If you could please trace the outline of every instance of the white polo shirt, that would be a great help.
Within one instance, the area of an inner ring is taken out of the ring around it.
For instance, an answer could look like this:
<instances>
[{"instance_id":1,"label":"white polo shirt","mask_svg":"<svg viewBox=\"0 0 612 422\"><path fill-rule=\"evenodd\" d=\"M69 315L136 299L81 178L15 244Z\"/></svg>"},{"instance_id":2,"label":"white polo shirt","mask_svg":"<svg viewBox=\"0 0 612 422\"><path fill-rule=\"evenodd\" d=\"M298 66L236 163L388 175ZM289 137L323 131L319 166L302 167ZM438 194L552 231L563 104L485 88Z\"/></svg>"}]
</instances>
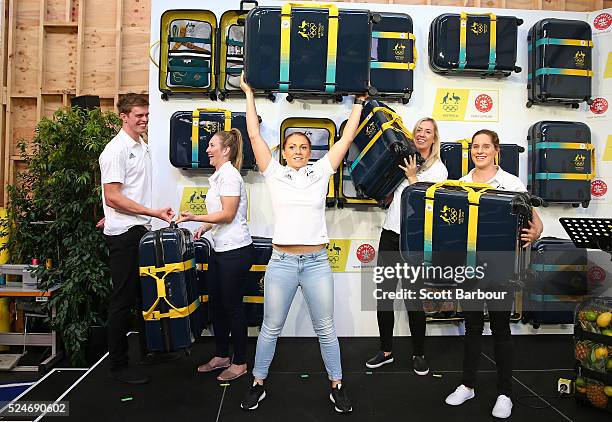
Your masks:
<instances>
[{"instance_id":1,"label":"white polo shirt","mask_svg":"<svg viewBox=\"0 0 612 422\"><path fill-rule=\"evenodd\" d=\"M101 185L108 183L121 183L121 193L126 197L146 207L151 209L151 192L152 188L151 165L151 158L148 145L140 138L139 142L135 141L122 129L106 146L99 158L99 163L101 171ZM105 218L104 235L119 235L126 232L132 227L138 225L143 225L151 229L151 216L125 214L107 205L104 196L104 189L102 189L102 199Z\"/></svg>"},{"instance_id":2,"label":"white polo shirt","mask_svg":"<svg viewBox=\"0 0 612 422\"><path fill-rule=\"evenodd\" d=\"M408 179L404 179L402 182L394 192L392 201L387 212L385 220L383 224L383 229L389 230L399 234L400 232L401 210L401 196L403 191L409 184ZM416 177L419 182L431 182L435 183L446 180L448 177L448 172L444 164L440 160L436 160L430 167L422 171L417 171Z\"/></svg>"},{"instance_id":3,"label":"white polo shirt","mask_svg":"<svg viewBox=\"0 0 612 422\"><path fill-rule=\"evenodd\" d=\"M314 245L325 244L329 242L326 226L325 213L326 196L328 191L329 178L335 173L327 154L312 165L305 166L297 170L287 166L282 166L272 158L268 166L263 174L270 192L275 219L273 243L280 245Z\"/></svg>"},{"instance_id":4,"label":"white polo shirt","mask_svg":"<svg viewBox=\"0 0 612 422\"><path fill-rule=\"evenodd\" d=\"M247 212L248 200L244 182L238 170L233 166L231 162L225 162L209 179L210 186L205 201L208 213L220 212L222 209L221 197L240 197L237 213L231 223L223 224L214 224L211 233L214 245L215 252L223 252L240 248L249 245L252 241L247 224Z\"/></svg>"},{"instance_id":5,"label":"white polo shirt","mask_svg":"<svg viewBox=\"0 0 612 422\"><path fill-rule=\"evenodd\" d=\"M505 171L500 167L496 166L498 169L497 173L488 181L485 183L491 185L495 189L502 190L506 190L516 192L526 192L527 189L520 179L516 176L509 173ZM472 175L474 168L469 173L461 178L460 181L473 182Z\"/></svg>"}]
</instances>

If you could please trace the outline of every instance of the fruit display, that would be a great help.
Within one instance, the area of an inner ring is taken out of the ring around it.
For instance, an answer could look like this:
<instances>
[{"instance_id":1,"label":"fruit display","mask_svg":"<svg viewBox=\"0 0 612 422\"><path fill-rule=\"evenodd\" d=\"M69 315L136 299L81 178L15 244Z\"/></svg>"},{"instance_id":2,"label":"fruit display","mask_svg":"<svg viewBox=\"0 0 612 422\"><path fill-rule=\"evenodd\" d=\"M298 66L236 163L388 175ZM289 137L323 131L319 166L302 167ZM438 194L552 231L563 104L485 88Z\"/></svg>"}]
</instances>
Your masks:
<instances>
[{"instance_id":1,"label":"fruit display","mask_svg":"<svg viewBox=\"0 0 612 422\"><path fill-rule=\"evenodd\" d=\"M607 336L612 336L612 301L608 301L601 299L596 299L588 300L579 305L577 310L575 323L581 327L584 331L600 334Z\"/></svg>"}]
</instances>

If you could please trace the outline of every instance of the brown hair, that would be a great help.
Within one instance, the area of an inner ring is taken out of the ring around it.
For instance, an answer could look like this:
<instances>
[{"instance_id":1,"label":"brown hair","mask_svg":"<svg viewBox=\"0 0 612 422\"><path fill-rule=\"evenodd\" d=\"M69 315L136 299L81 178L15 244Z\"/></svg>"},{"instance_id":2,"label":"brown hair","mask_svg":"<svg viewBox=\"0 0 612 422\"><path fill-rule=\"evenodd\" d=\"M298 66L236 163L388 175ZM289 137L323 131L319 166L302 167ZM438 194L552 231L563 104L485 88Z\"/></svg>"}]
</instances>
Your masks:
<instances>
[{"instance_id":1,"label":"brown hair","mask_svg":"<svg viewBox=\"0 0 612 422\"><path fill-rule=\"evenodd\" d=\"M487 129L482 129L478 131L472 136L472 144L473 142L475 137L482 134L489 136L496 150L499 150L499 145L500 143L498 134L494 131Z\"/></svg>"},{"instance_id":2,"label":"brown hair","mask_svg":"<svg viewBox=\"0 0 612 422\"><path fill-rule=\"evenodd\" d=\"M419 170L425 170L431 167L436 161L436 160L440 160L440 140L438 126L436 122L433 118L429 117L425 117L418 120L415 124L413 130L413 137L416 138L416 134L418 129L422 122L428 121L431 122L434 128L434 139L433 143L431 147L430 154L425 162L421 166Z\"/></svg>"},{"instance_id":3,"label":"brown hair","mask_svg":"<svg viewBox=\"0 0 612 422\"><path fill-rule=\"evenodd\" d=\"M295 131L286 136L283 140L281 145L281 149L284 150L286 143L290 137L295 136L293 135L298 135L302 136L307 140L309 147L311 147L311 143L310 139L306 133L304 132Z\"/></svg>"},{"instance_id":4,"label":"brown hair","mask_svg":"<svg viewBox=\"0 0 612 422\"><path fill-rule=\"evenodd\" d=\"M141 94L131 93L127 93L121 97L117 103L117 107L119 114L123 113L127 115L130 113L133 107L145 107L150 106L146 96Z\"/></svg>"},{"instance_id":5,"label":"brown hair","mask_svg":"<svg viewBox=\"0 0 612 422\"><path fill-rule=\"evenodd\" d=\"M242 134L237 128L233 128L228 131L221 131L215 134L215 136L218 136L221 142L221 147L230 147L230 160L232 164L236 169L240 171L241 169L243 158L243 145Z\"/></svg>"}]
</instances>

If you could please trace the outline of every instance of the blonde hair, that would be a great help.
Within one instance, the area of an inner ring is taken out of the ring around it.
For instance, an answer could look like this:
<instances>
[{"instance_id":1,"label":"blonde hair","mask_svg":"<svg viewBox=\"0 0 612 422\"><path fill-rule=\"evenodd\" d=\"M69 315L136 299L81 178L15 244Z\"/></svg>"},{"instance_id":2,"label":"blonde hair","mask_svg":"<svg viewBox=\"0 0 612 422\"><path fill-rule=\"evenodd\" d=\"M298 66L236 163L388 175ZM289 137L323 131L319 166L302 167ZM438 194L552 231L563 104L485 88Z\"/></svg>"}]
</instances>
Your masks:
<instances>
[{"instance_id":1,"label":"blonde hair","mask_svg":"<svg viewBox=\"0 0 612 422\"><path fill-rule=\"evenodd\" d=\"M430 150L430 154L426 160L419 169L419 171L425 170L431 167L436 161L436 160L440 160L440 140L438 126L436 122L433 118L425 117L420 119L415 123L413 131L413 135L416 139L416 134L419 127L423 122L427 121L431 122L434 128L434 140Z\"/></svg>"},{"instance_id":2,"label":"blonde hair","mask_svg":"<svg viewBox=\"0 0 612 422\"><path fill-rule=\"evenodd\" d=\"M241 169L243 158L243 145L242 134L237 128L233 128L228 131L221 131L216 134L219 138L221 142L221 147L230 147L230 160L232 164L236 169L240 171Z\"/></svg>"}]
</instances>

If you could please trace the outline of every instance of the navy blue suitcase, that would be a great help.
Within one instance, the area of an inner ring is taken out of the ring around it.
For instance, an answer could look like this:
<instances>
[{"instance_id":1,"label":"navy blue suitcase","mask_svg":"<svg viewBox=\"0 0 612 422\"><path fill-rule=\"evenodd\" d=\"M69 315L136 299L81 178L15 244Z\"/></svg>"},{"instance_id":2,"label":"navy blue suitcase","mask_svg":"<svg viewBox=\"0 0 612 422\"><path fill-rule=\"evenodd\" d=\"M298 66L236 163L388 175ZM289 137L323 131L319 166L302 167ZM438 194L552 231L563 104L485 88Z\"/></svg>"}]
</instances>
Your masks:
<instances>
[{"instance_id":1,"label":"navy blue suitcase","mask_svg":"<svg viewBox=\"0 0 612 422\"><path fill-rule=\"evenodd\" d=\"M140 242L139 251L139 260L142 296L147 346L150 351L167 352L188 348L200 334L203 326L199 310L200 300L196 277L193 240L190 231L177 227L173 223L171 227L149 232L144 235Z\"/></svg>"},{"instance_id":2,"label":"navy blue suitcase","mask_svg":"<svg viewBox=\"0 0 612 422\"><path fill-rule=\"evenodd\" d=\"M208 266L212 249L212 244L204 237L194 241L195 258L196 268L196 273L198 292L200 299L200 312L203 325L208 325L211 321L211 315L209 303L209 294L207 274L208 274Z\"/></svg>"},{"instance_id":3,"label":"navy blue suitcase","mask_svg":"<svg viewBox=\"0 0 612 422\"><path fill-rule=\"evenodd\" d=\"M424 161L416 149L410 131L405 128L400 117L390 108L382 102L375 100L370 100L365 103L363 107L359 129L353 143L359 150L357 157L351 162L347 162L349 170L358 198L371 198L381 202L397 188L405 177L404 173L397 165L405 166L404 159L412 155L416 157L419 165Z\"/></svg>"},{"instance_id":4,"label":"navy blue suitcase","mask_svg":"<svg viewBox=\"0 0 612 422\"><path fill-rule=\"evenodd\" d=\"M592 30L588 23L584 21L548 18L539 21L531 27L527 40L529 53L528 62L528 98L527 107L543 103L571 104L573 108L578 108L580 102L592 103L591 95L592 75Z\"/></svg>"},{"instance_id":5,"label":"navy blue suitcase","mask_svg":"<svg viewBox=\"0 0 612 422\"><path fill-rule=\"evenodd\" d=\"M474 166L470 153L471 143L467 138L456 142L445 142L441 143L440 151L441 159L448 171L448 179L453 180L457 180L468 173ZM505 171L514 175L519 176L519 154L524 152L524 148L515 144L500 144L500 152L498 157L496 157L496 163Z\"/></svg>"},{"instance_id":6,"label":"navy blue suitcase","mask_svg":"<svg viewBox=\"0 0 612 422\"><path fill-rule=\"evenodd\" d=\"M528 189L532 194L542 198L545 207L550 203L560 203L571 204L577 208L581 203L586 209L591 199L591 181L595 175L595 159L590 130L586 124L579 122L551 121L540 121L530 127L528 137Z\"/></svg>"},{"instance_id":7,"label":"navy blue suitcase","mask_svg":"<svg viewBox=\"0 0 612 422\"><path fill-rule=\"evenodd\" d=\"M264 281L265 272L272 253L272 239L263 237L252 236L254 251L254 261L249 273L244 299L245 313L248 327L260 327L263 321Z\"/></svg>"}]
</instances>

